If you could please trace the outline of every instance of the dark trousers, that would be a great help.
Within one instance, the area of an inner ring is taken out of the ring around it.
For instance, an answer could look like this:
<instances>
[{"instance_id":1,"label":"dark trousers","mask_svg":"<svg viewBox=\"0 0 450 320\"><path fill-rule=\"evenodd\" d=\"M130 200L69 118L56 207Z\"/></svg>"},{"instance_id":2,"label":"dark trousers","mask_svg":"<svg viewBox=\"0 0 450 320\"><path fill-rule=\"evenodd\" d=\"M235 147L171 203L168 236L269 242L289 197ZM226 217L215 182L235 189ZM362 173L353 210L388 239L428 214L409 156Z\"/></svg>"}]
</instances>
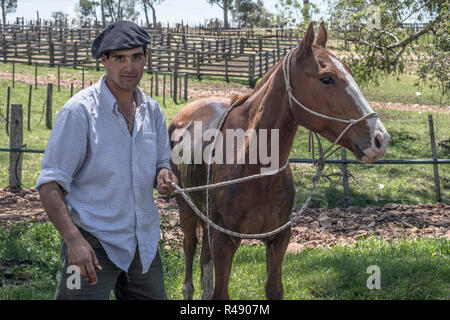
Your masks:
<instances>
[{"instance_id":1,"label":"dark trousers","mask_svg":"<svg viewBox=\"0 0 450 320\"><path fill-rule=\"evenodd\" d=\"M138 248L127 273L114 265L108 257L98 239L91 234L80 228L81 233L94 250L102 270L95 270L97 275L98 283L92 286L81 277L77 279L74 270L70 269L67 256L67 249L66 244L62 241L61 252L61 259L63 267L55 295L55 300L108 300L112 290L117 300L166 300L167 296L165 288L161 258L158 251L147 273L142 274L142 268Z\"/></svg>"}]
</instances>

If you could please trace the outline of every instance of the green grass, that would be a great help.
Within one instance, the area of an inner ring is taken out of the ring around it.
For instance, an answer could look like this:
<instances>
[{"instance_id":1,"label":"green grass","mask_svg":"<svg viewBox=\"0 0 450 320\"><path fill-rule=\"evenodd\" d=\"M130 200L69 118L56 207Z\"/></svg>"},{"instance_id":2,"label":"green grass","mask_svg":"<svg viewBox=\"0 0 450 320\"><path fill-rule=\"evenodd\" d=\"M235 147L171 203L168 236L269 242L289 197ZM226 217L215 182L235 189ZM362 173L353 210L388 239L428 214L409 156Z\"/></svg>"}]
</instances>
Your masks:
<instances>
[{"instance_id":1,"label":"green grass","mask_svg":"<svg viewBox=\"0 0 450 320\"><path fill-rule=\"evenodd\" d=\"M400 75L390 75L382 77L379 82L379 86L373 83L360 84L361 90L368 101L385 102L393 102L407 104L432 105L440 106L449 108L450 102L440 95L437 88L430 88L430 86L426 84L417 84L417 76L410 73L405 73Z\"/></svg>"},{"instance_id":2,"label":"green grass","mask_svg":"<svg viewBox=\"0 0 450 320\"><path fill-rule=\"evenodd\" d=\"M298 254L286 254L283 264L284 299L450 299L450 269L449 265L450 241L443 239L396 240L388 241L377 238L367 238L350 245L340 245L325 249L306 249ZM60 270L59 252L60 236L51 223L39 223L21 222L8 229L0 227L0 300L19 299L53 299L57 282L57 275ZM266 279L265 250L264 246L247 246L239 248L234 259L229 290L231 299L265 299L264 287ZM181 287L184 277L184 255L178 250L162 250L166 288L170 299L182 299ZM381 289L369 290L366 285L368 276L367 268L372 265L378 265L381 273ZM194 269L195 300L201 298L199 262L197 254Z\"/></svg>"}]
</instances>

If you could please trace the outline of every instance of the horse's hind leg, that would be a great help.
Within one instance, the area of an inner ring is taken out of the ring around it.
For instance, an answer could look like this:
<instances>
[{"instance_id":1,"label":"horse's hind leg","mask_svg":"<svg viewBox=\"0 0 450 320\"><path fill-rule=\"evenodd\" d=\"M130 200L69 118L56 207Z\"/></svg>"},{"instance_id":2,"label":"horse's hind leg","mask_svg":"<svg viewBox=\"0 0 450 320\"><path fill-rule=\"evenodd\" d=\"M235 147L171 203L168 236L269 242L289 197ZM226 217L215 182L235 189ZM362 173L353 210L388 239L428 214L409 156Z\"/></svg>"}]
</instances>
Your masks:
<instances>
[{"instance_id":1,"label":"horse's hind leg","mask_svg":"<svg viewBox=\"0 0 450 320\"><path fill-rule=\"evenodd\" d=\"M177 194L176 197L180 210L180 222L182 230L184 235L183 244L183 251L184 249L186 263L185 268L185 277L184 284L182 287L183 296L185 300L192 300L193 298L194 289L192 277L193 261L195 254L198 241L196 233L196 228L198 219L181 197Z\"/></svg>"},{"instance_id":2,"label":"horse's hind leg","mask_svg":"<svg viewBox=\"0 0 450 320\"><path fill-rule=\"evenodd\" d=\"M212 299L217 300L229 300L228 288L233 258L236 251L240 244L240 240L227 235L219 231L214 231L211 229L213 237L212 252L214 261L215 277L214 291Z\"/></svg>"},{"instance_id":3,"label":"horse's hind leg","mask_svg":"<svg viewBox=\"0 0 450 320\"><path fill-rule=\"evenodd\" d=\"M213 273L214 266L212 258L209 244L208 229L206 224L202 222L203 234L202 240L201 263L201 274L202 288L203 292L202 297L203 300L209 300L212 298L214 286Z\"/></svg>"},{"instance_id":4,"label":"horse's hind leg","mask_svg":"<svg viewBox=\"0 0 450 320\"><path fill-rule=\"evenodd\" d=\"M282 271L282 263L287 247L289 243L291 232L290 227L272 237L266 241L266 258L267 276L267 280L265 288L266 294L267 299L276 300L281 300L283 297L283 288L281 279Z\"/></svg>"}]
</instances>

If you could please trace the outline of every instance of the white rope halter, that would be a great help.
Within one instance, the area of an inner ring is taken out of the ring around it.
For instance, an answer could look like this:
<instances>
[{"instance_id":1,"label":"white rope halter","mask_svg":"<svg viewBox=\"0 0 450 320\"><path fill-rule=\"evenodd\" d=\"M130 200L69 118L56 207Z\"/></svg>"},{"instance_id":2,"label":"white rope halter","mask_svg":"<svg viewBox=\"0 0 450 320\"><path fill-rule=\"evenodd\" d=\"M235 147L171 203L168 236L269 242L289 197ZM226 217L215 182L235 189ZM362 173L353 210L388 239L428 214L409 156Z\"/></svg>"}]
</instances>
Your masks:
<instances>
[{"instance_id":1,"label":"white rope halter","mask_svg":"<svg viewBox=\"0 0 450 320\"><path fill-rule=\"evenodd\" d=\"M348 124L335 140L332 144L324 153L325 159L329 158L332 154L338 150L339 148L335 150L330 152L330 151L340 140L347 131L353 126L369 118L377 116L377 112L372 112L365 115L358 119L351 119L347 120L334 117L317 112L309 108L304 105L299 101L295 97L292 92L292 87L290 84L290 73L289 75L291 57L293 53L298 47L298 45L288 52L283 62L283 72L286 88L288 95L289 105L293 114L295 115L292 104L292 100L298 105L306 111L314 115L325 119L339 122ZM310 131L310 141L311 139L311 129Z\"/></svg>"}]
</instances>

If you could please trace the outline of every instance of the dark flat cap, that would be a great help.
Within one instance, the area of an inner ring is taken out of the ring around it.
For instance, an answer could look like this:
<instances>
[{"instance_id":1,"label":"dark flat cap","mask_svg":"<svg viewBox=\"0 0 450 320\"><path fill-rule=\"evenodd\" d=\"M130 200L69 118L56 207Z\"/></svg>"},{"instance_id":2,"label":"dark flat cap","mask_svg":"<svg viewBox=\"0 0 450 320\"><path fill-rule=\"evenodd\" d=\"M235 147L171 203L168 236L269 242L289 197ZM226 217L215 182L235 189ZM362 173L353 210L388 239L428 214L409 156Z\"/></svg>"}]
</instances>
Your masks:
<instances>
[{"instance_id":1,"label":"dark flat cap","mask_svg":"<svg viewBox=\"0 0 450 320\"><path fill-rule=\"evenodd\" d=\"M133 22L125 21L116 21L116 22L109 24L95 39L92 44L91 51L94 58L99 59L103 53L111 52L117 50L123 50L132 49L144 46L150 43L150 38L146 30Z\"/></svg>"}]
</instances>

